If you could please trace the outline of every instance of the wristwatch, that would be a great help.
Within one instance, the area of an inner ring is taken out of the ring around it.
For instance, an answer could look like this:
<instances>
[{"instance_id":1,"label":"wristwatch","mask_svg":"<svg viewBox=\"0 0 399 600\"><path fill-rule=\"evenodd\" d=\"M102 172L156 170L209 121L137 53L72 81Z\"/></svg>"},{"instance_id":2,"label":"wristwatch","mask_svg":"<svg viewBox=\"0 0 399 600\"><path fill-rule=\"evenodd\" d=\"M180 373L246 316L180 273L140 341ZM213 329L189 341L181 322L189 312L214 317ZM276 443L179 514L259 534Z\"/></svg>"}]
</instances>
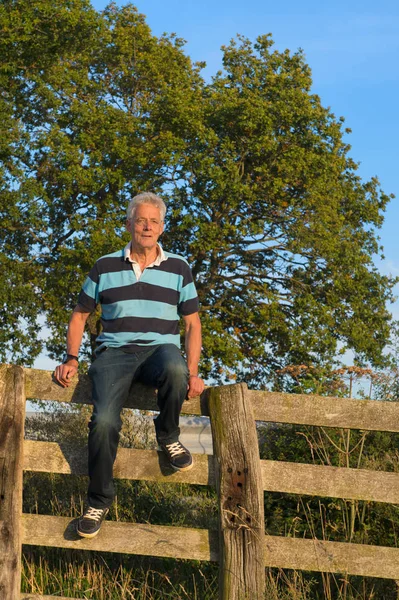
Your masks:
<instances>
[{"instance_id":1,"label":"wristwatch","mask_svg":"<svg viewBox=\"0 0 399 600\"><path fill-rule=\"evenodd\" d=\"M68 362L69 360L73 359L79 362L79 360L77 356L71 354L66 353L63 357L62 364L64 364Z\"/></svg>"}]
</instances>

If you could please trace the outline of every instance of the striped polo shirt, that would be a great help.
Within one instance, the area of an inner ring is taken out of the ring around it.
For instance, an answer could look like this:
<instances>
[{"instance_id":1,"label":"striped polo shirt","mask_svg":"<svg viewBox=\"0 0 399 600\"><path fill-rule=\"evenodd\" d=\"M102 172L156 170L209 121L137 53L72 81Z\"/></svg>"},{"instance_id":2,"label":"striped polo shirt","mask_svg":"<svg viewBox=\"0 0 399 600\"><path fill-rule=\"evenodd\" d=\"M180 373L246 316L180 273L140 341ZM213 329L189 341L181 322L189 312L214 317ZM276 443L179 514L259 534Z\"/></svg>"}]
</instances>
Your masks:
<instances>
[{"instance_id":1,"label":"striped polo shirt","mask_svg":"<svg viewBox=\"0 0 399 600\"><path fill-rule=\"evenodd\" d=\"M132 263L126 260L124 249L118 251L104 256L97 260L86 280L79 295L78 304L88 312L92 312L99 303L103 312L101 317L102 331L95 341L99 344L99 349L105 346L116 347L128 346L132 348L142 349L148 346L173 343L180 348L179 317L197 313L200 306L191 271L186 260L181 256L167 252L163 253L165 259L144 270L138 279L132 267Z\"/></svg>"}]
</instances>

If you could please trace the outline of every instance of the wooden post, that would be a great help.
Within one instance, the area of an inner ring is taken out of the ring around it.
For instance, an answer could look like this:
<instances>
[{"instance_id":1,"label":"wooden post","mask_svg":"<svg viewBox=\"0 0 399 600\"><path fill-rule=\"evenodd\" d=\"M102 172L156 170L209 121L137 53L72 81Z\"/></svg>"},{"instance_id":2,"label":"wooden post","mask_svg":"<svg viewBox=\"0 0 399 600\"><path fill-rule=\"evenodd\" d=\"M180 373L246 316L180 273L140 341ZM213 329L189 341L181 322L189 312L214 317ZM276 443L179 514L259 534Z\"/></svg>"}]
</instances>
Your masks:
<instances>
[{"instance_id":1,"label":"wooden post","mask_svg":"<svg viewBox=\"0 0 399 600\"><path fill-rule=\"evenodd\" d=\"M20 526L22 510L23 441L24 435L25 400L24 385L24 368L5 365L0 365L0 372L0 597L9 600L19 600L20 596L21 576L21 541Z\"/></svg>"},{"instance_id":2,"label":"wooden post","mask_svg":"<svg viewBox=\"0 0 399 600\"><path fill-rule=\"evenodd\" d=\"M238 384L210 389L208 398L211 421L215 461L216 481L219 498L220 543L219 548L220 563L219 596L220 600L263 600L265 593L265 539L263 486L256 427L251 404L246 398L247 385Z\"/></svg>"}]
</instances>

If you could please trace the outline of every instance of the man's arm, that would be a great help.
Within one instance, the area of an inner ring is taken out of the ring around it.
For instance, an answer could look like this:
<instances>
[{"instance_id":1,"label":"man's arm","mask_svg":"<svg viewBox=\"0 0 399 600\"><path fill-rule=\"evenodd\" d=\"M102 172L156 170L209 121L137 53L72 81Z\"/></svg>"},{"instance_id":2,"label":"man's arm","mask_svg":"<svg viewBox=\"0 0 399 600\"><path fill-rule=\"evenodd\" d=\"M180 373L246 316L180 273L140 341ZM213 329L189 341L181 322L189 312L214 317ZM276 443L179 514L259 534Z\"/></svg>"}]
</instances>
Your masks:
<instances>
[{"instance_id":1,"label":"man's arm","mask_svg":"<svg viewBox=\"0 0 399 600\"><path fill-rule=\"evenodd\" d=\"M78 305L74 310L69 321L67 336L67 354L78 356L79 351L84 331L85 324L91 312L86 312L83 308ZM55 379L64 387L69 387L72 377L77 373L78 367L78 361L74 359L67 360L67 362L56 367L54 374Z\"/></svg>"},{"instance_id":2,"label":"man's arm","mask_svg":"<svg viewBox=\"0 0 399 600\"><path fill-rule=\"evenodd\" d=\"M201 351L202 342L201 329L201 325L198 312L183 317L185 325L185 346L187 361L189 372L188 396L189 398L197 396L204 390L204 383L198 375L198 368Z\"/></svg>"}]
</instances>

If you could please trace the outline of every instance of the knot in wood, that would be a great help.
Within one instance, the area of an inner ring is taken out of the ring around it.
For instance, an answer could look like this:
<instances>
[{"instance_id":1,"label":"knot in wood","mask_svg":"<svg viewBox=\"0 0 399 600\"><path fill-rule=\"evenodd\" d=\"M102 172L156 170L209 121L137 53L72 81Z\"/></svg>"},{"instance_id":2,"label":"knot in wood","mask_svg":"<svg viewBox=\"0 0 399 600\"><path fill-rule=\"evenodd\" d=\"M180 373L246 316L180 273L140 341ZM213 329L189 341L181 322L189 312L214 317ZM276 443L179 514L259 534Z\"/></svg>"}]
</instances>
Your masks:
<instances>
[{"instance_id":1,"label":"knot in wood","mask_svg":"<svg viewBox=\"0 0 399 600\"><path fill-rule=\"evenodd\" d=\"M3 523L0 529L0 536L3 541L6 542L10 540L11 534L10 530L6 523L3 520Z\"/></svg>"},{"instance_id":2,"label":"knot in wood","mask_svg":"<svg viewBox=\"0 0 399 600\"><path fill-rule=\"evenodd\" d=\"M1 440L5 440L6 436L9 432L11 428L14 424L14 419L8 414L3 414L1 420L0 433L1 437L0 438Z\"/></svg>"}]
</instances>

